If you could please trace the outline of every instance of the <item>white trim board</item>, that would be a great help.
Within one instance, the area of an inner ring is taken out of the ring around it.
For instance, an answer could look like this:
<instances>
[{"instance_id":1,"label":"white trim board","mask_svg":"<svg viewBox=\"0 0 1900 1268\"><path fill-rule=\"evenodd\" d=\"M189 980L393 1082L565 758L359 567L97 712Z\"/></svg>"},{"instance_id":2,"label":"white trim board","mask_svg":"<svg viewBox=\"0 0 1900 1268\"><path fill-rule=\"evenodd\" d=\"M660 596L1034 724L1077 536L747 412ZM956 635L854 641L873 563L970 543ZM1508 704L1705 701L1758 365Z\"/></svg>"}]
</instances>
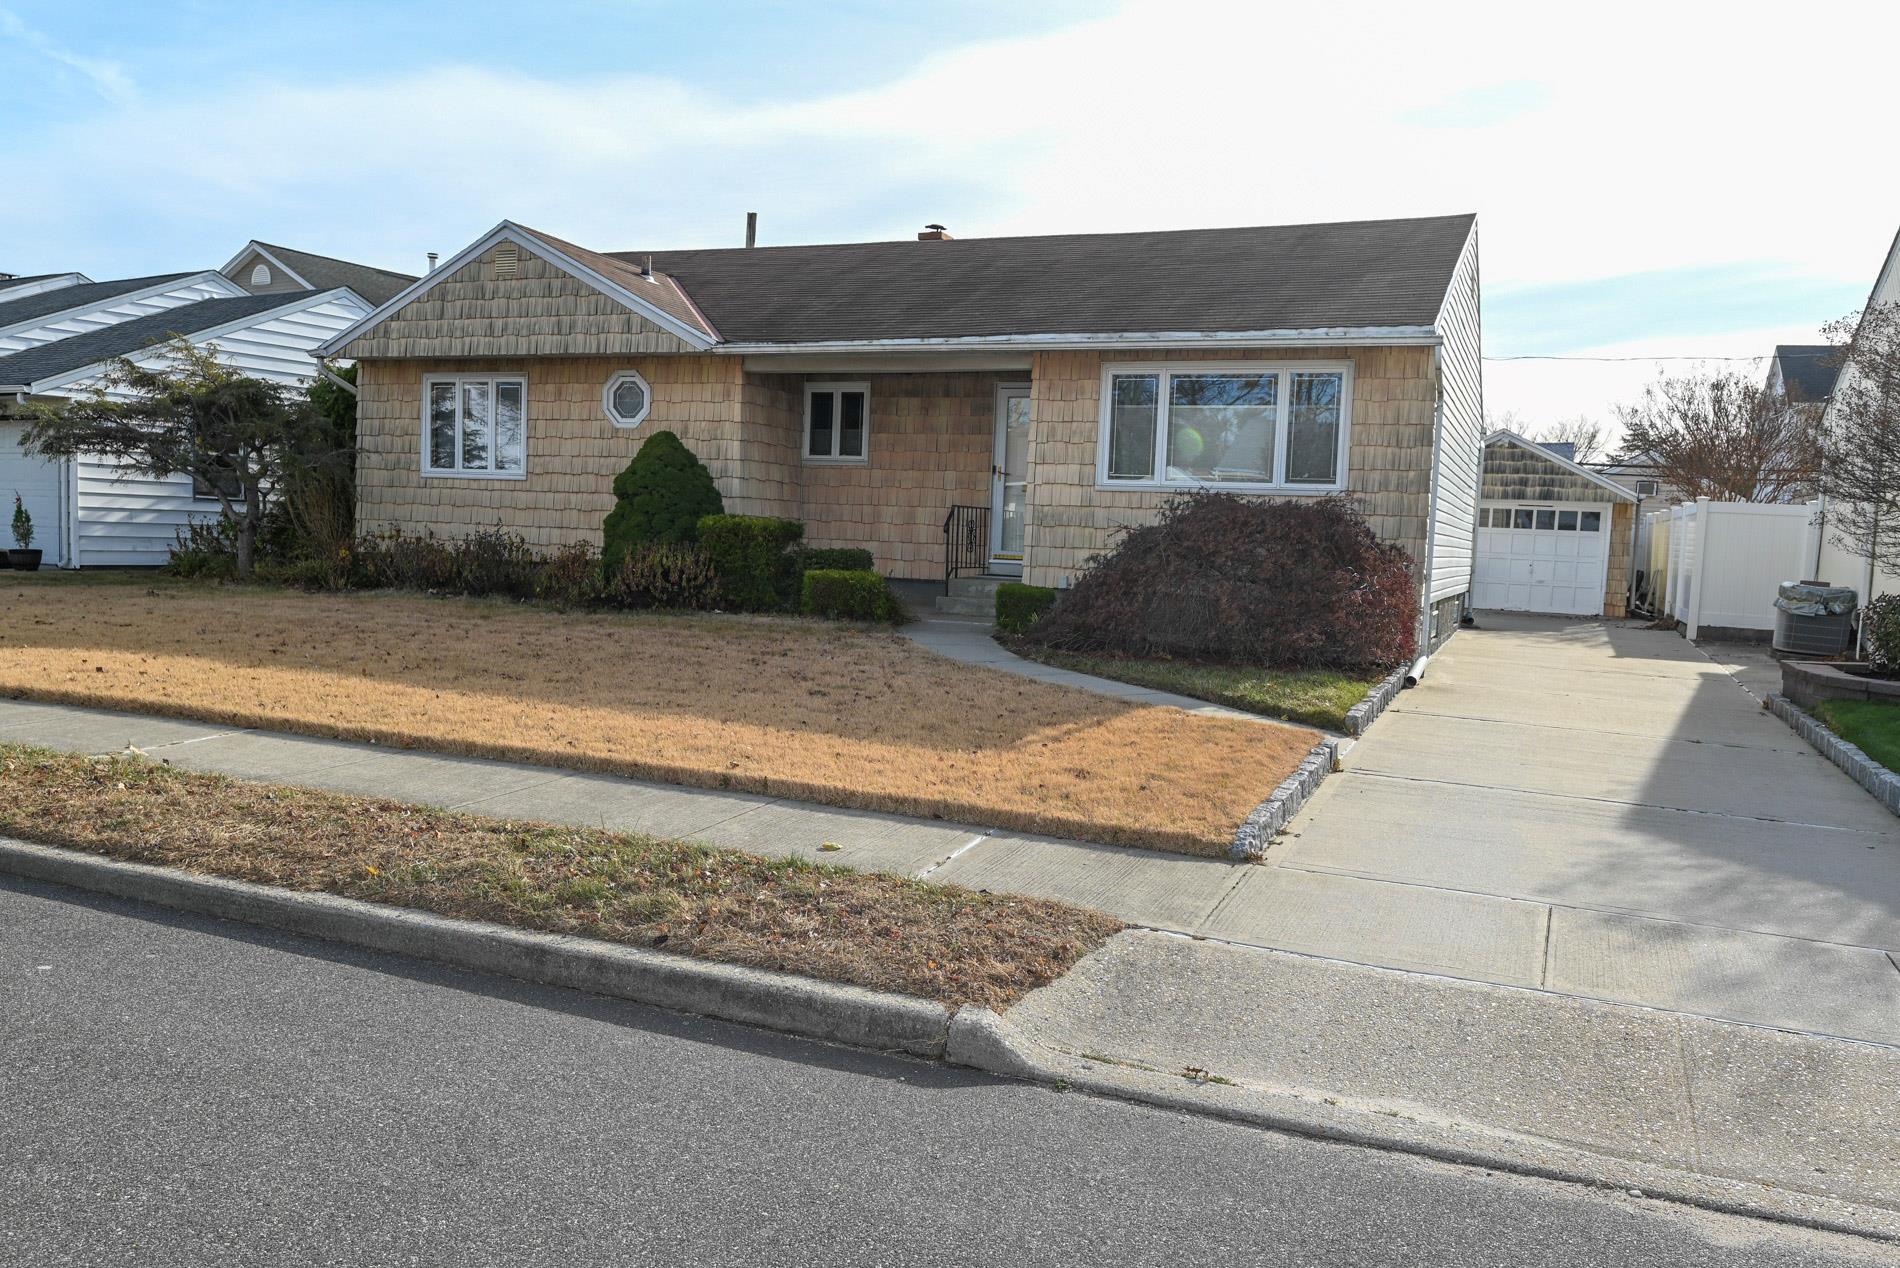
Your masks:
<instances>
[{"instance_id":1,"label":"white trim board","mask_svg":"<svg viewBox=\"0 0 1900 1268\"><path fill-rule=\"evenodd\" d=\"M359 322L313 351L314 356L333 357L347 344L371 330L499 243L508 240L591 286L701 352L713 349L714 339L545 242L529 230L505 219L485 236L461 250L429 274L410 284Z\"/></svg>"}]
</instances>

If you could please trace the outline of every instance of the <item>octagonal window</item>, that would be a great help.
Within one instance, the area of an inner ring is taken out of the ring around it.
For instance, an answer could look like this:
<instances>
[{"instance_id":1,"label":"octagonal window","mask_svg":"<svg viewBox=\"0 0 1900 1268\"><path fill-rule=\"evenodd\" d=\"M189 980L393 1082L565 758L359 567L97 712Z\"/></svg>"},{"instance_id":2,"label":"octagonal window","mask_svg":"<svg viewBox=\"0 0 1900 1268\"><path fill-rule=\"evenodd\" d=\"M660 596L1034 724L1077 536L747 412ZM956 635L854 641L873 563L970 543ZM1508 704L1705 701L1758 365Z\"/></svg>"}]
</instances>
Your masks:
<instances>
[{"instance_id":1,"label":"octagonal window","mask_svg":"<svg viewBox=\"0 0 1900 1268\"><path fill-rule=\"evenodd\" d=\"M637 427L648 415L651 405L651 395L649 386L642 376L635 372L629 371L615 374L608 382L603 394L603 405L608 416L615 426L625 428Z\"/></svg>"}]
</instances>

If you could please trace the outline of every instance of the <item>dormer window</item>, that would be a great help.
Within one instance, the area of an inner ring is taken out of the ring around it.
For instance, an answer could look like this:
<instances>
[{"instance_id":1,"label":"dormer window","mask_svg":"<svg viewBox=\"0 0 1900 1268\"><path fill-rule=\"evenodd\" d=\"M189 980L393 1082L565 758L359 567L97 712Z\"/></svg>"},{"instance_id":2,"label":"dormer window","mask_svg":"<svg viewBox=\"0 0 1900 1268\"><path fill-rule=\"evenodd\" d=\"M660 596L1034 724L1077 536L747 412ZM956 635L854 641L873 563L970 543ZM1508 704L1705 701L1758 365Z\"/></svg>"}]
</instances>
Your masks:
<instances>
[{"instance_id":1,"label":"dormer window","mask_svg":"<svg viewBox=\"0 0 1900 1268\"><path fill-rule=\"evenodd\" d=\"M267 265L261 262L254 266L250 275L250 283L254 286L265 286L272 283L272 273Z\"/></svg>"}]
</instances>

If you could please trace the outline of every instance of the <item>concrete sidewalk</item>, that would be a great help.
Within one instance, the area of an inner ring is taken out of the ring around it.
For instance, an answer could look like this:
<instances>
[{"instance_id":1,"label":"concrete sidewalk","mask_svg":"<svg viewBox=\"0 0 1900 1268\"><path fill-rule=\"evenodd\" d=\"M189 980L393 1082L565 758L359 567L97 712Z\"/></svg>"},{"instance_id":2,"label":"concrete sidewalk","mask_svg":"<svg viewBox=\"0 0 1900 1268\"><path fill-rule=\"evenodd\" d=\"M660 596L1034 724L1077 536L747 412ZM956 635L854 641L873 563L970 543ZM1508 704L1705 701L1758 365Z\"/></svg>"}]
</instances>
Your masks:
<instances>
[{"instance_id":1,"label":"concrete sidewalk","mask_svg":"<svg viewBox=\"0 0 1900 1268\"><path fill-rule=\"evenodd\" d=\"M1900 1233L1900 1050L1648 1009L1362 966L1150 932L1129 932L1010 1010L1007 1023L1018 1041L1084 1061L1092 1069L1147 1081L1201 1070L1199 1101L1216 1112L1305 1104L1319 1118L1340 1113L1382 1116L1394 1138L1428 1151L1471 1151L1521 1166L1577 1169L1576 1149L1598 1159L1583 1169L1618 1187L1648 1184L1696 1199L1703 1177L1712 1191L1728 1180L1769 1187L1759 1202L1800 1218L1842 1219L1834 1203L1878 1209L1870 1224ZM1673 1178L1644 1178L1649 1167L1667 1169Z\"/></svg>"},{"instance_id":2,"label":"concrete sidewalk","mask_svg":"<svg viewBox=\"0 0 1900 1268\"><path fill-rule=\"evenodd\" d=\"M130 748L183 768L379 797L507 818L527 818L703 842L762 853L1065 901L1108 912L1131 924L1184 932L1209 931L1218 911L1221 936L1242 940L1268 937L1268 925L1285 917L1286 902L1251 902L1240 912L1222 907L1232 892L1259 869L1226 861L1029 835L896 815L842 809L755 795L689 788L527 764L493 761L50 704L0 699L0 741L106 755ZM1351 918L1357 881L1298 883L1310 909L1301 918L1321 922Z\"/></svg>"}]
</instances>

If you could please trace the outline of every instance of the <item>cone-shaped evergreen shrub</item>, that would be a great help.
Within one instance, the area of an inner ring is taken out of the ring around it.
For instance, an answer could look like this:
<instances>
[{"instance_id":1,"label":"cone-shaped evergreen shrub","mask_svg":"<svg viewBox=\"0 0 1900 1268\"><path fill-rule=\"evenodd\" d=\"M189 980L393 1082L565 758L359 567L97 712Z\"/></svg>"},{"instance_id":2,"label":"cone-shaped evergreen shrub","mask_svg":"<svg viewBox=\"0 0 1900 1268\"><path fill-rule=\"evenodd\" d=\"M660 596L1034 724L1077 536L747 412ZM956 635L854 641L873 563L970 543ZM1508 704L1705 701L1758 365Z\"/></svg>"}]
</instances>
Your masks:
<instances>
[{"instance_id":1,"label":"cone-shaped evergreen shrub","mask_svg":"<svg viewBox=\"0 0 1900 1268\"><path fill-rule=\"evenodd\" d=\"M647 439L625 470L613 482L617 503L605 520L602 558L605 575L613 576L627 551L638 544L679 544L695 541L700 518L723 513L723 502L709 471L673 432L660 430Z\"/></svg>"}]
</instances>

